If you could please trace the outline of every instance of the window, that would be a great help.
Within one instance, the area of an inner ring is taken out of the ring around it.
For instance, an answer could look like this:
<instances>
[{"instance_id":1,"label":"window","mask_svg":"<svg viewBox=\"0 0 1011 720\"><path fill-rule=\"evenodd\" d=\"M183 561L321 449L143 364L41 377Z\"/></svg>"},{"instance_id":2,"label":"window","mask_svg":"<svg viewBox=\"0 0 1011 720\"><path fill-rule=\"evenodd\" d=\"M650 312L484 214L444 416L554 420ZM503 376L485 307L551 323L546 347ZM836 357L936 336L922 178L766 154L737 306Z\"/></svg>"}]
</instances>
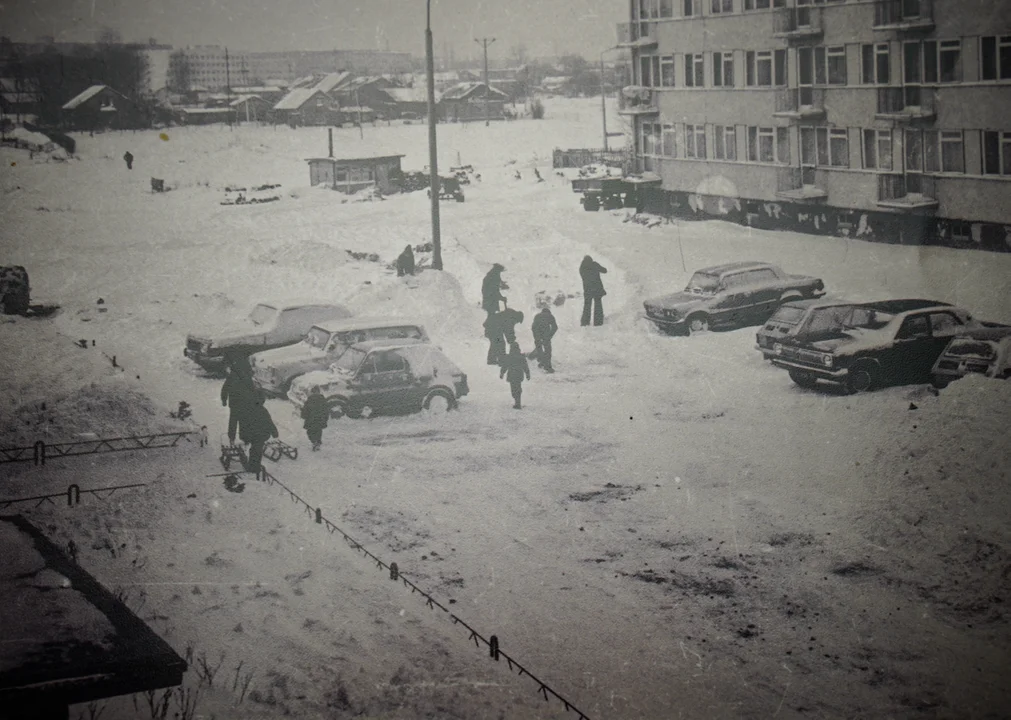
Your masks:
<instances>
[{"instance_id":1,"label":"window","mask_svg":"<svg viewBox=\"0 0 1011 720\"><path fill-rule=\"evenodd\" d=\"M713 85L717 87L734 87L733 68L733 52L715 52L713 55Z\"/></svg>"},{"instance_id":2,"label":"window","mask_svg":"<svg viewBox=\"0 0 1011 720\"><path fill-rule=\"evenodd\" d=\"M683 17L691 17L698 14L696 6L697 0L683 0Z\"/></svg>"},{"instance_id":3,"label":"window","mask_svg":"<svg viewBox=\"0 0 1011 720\"><path fill-rule=\"evenodd\" d=\"M704 87L704 62L702 54L685 54L685 83L686 87Z\"/></svg>"},{"instance_id":4,"label":"window","mask_svg":"<svg viewBox=\"0 0 1011 720\"><path fill-rule=\"evenodd\" d=\"M642 143L642 155L657 156L661 154L662 149L661 144L662 140L661 131L661 127L658 123L644 122L641 127Z\"/></svg>"},{"instance_id":5,"label":"window","mask_svg":"<svg viewBox=\"0 0 1011 720\"><path fill-rule=\"evenodd\" d=\"M892 170L893 166L892 157L892 141L891 130L880 130L868 129L863 132L864 169Z\"/></svg>"},{"instance_id":6,"label":"window","mask_svg":"<svg viewBox=\"0 0 1011 720\"><path fill-rule=\"evenodd\" d=\"M746 54L746 81L748 86L759 86L770 87L772 84L772 65L773 63L771 51L748 51Z\"/></svg>"},{"instance_id":7,"label":"window","mask_svg":"<svg viewBox=\"0 0 1011 720\"><path fill-rule=\"evenodd\" d=\"M714 126L714 156L716 159L736 161L736 135L734 126Z\"/></svg>"},{"instance_id":8,"label":"window","mask_svg":"<svg viewBox=\"0 0 1011 720\"><path fill-rule=\"evenodd\" d=\"M905 168L907 172L922 172L923 168L923 153L922 132L914 130L906 130L904 135L905 157Z\"/></svg>"},{"instance_id":9,"label":"window","mask_svg":"<svg viewBox=\"0 0 1011 720\"><path fill-rule=\"evenodd\" d=\"M963 324L957 317L950 313L934 313L929 316L932 333L935 337L951 336L957 333Z\"/></svg>"},{"instance_id":10,"label":"window","mask_svg":"<svg viewBox=\"0 0 1011 720\"><path fill-rule=\"evenodd\" d=\"M676 137L675 126L672 124L664 124L662 128L662 155L666 157L676 157Z\"/></svg>"},{"instance_id":11,"label":"window","mask_svg":"<svg viewBox=\"0 0 1011 720\"><path fill-rule=\"evenodd\" d=\"M940 131L941 158L941 171L946 172L965 173L964 158L964 148L963 135L961 131Z\"/></svg>"},{"instance_id":12,"label":"window","mask_svg":"<svg viewBox=\"0 0 1011 720\"><path fill-rule=\"evenodd\" d=\"M983 173L993 175L1011 175L1011 132L982 131Z\"/></svg>"},{"instance_id":13,"label":"window","mask_svg":"<svg viewBox=\"0 0 1011 720\"><path fill-rule=\"evenodd\" d=\"M828 84L843 85L847 84L847 78L845 46L837 46L827 47L819 46L814 48L815 78L815 84L821 85Z\"/></svg>"},{"instance_id":14,"label":"window","mask_svg":"<svg viewBox=\"0 0 1011 720\"><path fill-rule=\"evenodd\" d=\"M939 54L939 78L941 83L950 82L958 82L962 80L961 63L961 44L959 40L940 41L938 52Z\"/></svg>"},{"instance_id":15,"label":"window","mask_svg":"<svg viewBox=\"0 0 1011 720\"><path fill-rule=\"evenodd\" d=\"M770 9L770 0L744 0L744 10L766 9Z\"/></svg>"},{"instance_id":16,"label":"window","mask_svg":"<svg viewBox=\"0 0 1011 720\"><path fill-rule=\"evenodd\" d=\"M377 353L372 356L375 358L375 368L377 373L391 373L406 372L408 368L405 359L395 352L391 352Z\"/></svg>"},{"instance_id":17,"label":"window","mask_svg":"<svg viewBox=\"0 0 1011 720\"><path fill-rule=\"evenodd\" d=\"M981 80L1011 80L1011 35L998 37L994 36L981 38Z\"/></svg>"},{"instance_id":18,"label":"window","mask_svg":"<svg viewBox=\"0 0 1011 720\"><path fill-rule=\"evenodd\" d=\"M673 17L673 0L660 0L659 5L659 18L669 18Z\"/></svg>"},{"instance_id":19,"label":"window","mask_svg":"<svg viewBox=\"0 0 1011 720\"><path fill-rule=\"evenodd\" d=\"M927 318L925 315L908 317L903 323L897 335L898 339L907 339L921 337L929 337L929 328Z\"/></svg>"},{"instance_id":20,"label":"window","mask_svg":"<svg viewBox=\"0 0 1011 720\"><path fill-rule=\"evenodd\" d=\"M652 55L645 55L640 57L640 84L647 87L654 86L659 86L661 83L661 60L660 56Z\"/></svg>"},{"instance_id":21,"label":"window","mask_svg":"<svg viewBox=\"0 0 1011 720\"><path fill-rule=\"evenodd\" d=\"M877 44L864 44L861 48L862 72L862 83L867 84L874 84L887 85L890 81L890 61L889 46L886 42Z\"/></svg>"},{"instance_id":22,"label":"window","mask_svg":"<svg viewBox=\"0 0 1011 720\"><path fill-rule=\"evenodd\" d=\"M760 127L750 126L747 129L748 145L748 160L751 162L757 162L770 163L774 162L775 156L774 146L775 144L775 133L773 128L769 127Z\"/></svg>"},{"instance_id":23,"label":"window","mask_svg":"<svg viewBox=\"0 0 1011 720\"><path fill-rule=\"evenodd\" d=\"M906 84L960 82L962 78L961 47L961 40L948 40L942 41L929 40L921 42L906 42L903 47L904 72L903 79Z\"/></svg>"},{"instance_id":24,"label":"window","mask_svg":"<svg viewBox=\"0 0 1011 720\"><path fill-rule=\"evenodd\" d=\"M675 87L675 81L674 56L662 56L660 59L660 85L664 87Z\"/></svg>"},{"instance_id":25,"label":"window","mask_svg":"<svg viewBox=\"0 0 1011 720\"><path fill-rule=\"evenodd\" d=\"M903 79L905 84L918 84L922 82L923 76L922 61L920 47L920 43L914 42L909 42L904 44L903 49Z\"/></svg>"},{"instance_id":26,"label":"window","mask_svg":"<svg viewBox=\"0 0 1011 720\"><path fill-rule=\"evenodd\" d=\"M775 283L779 282L779 278L772 269L757 269L745 273L746 281L747 284L762 284Z\"/></svg>"},{"instance_id":27,"label":"window","mask_svg":"<svg viewBox=\"0 0 1011 720\"><path fill-rule=\"evenodd\" d=\"M729 13L733 13L733 0L711 0L711 14Z\"/></svg>"},{"instance_id":28,"label":"window","mask_svg":"<svg viewBox=\"0 0 1011 720\"><path fill-rule=\"evenodd\" d=\"M774 82L776 86L787 86L787 57L785 48L774 52Z\"/></svg>"},{"instance_id":29,"label":"window","mask_svg":"<svg viewBox=\"0 0 1011 720\"><path fill-rule=\"evenodd\" d=\"M782 164L790 164L791 160L790 153L789 132L789 128L785 127L776 127L776 139L777 161Z\"/></svg>"},{"instance_id":30,"label":"window","mask_svg":"<svg viewBox=\"0 0 1011 720\"><path fill-rule=\"evenodd\" d=\"M839 167L849 167L848 131L844 128L826 128L822 127L816 129L817 151L817 164L822 166Z\"/></svg>"},{"instance_id":31,"label":"window","mask_svg":"<svg viewBox=\"0 0 1011 720\"><path fill-rule=\"evenodd\" d=\"M685 124L685 158L703 159L707 158L706 147L705 130L704 125L697 125Z\"/></svg>"}]
</instances>

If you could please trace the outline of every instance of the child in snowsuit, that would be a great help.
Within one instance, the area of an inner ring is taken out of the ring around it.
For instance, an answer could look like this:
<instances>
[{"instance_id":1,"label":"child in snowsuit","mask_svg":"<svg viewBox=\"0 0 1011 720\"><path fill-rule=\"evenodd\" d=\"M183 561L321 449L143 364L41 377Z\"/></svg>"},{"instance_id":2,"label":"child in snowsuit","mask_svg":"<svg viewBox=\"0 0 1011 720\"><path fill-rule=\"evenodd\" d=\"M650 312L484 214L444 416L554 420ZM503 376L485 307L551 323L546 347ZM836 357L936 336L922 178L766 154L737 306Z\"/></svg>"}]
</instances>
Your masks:
<instances>
[{"instance_id":1,"label":"child in snowsuit","mask_svg":"<svg viewBox=\"0 0 1011 720\"><path fill-rule=\"evenodd\" d=\"M132 170L132 166L134 158L134 156L128 151L124 154L123 158L127 166L128 170Z\"/></svg>"},{"instance_id":2,"label":"child in snowsuit","mask_svg":"<svg viewBox=\"0 0 1011 720\"><path fill-rule=\"evenodd\" d=\"M506 357L500 371L500 378L505 377L510 384L512 396L514 400L513 409L521 409L522 382L524 377L529 380L530 372L528 363L521 351L518 343L513 343L509 353Z\"/></svg>"},{"instance_id":3,"label":"child in snowsuit","mask_svg":"<svg viewBox=\"0 0 1011 720\"><path fill-rule=\"evenodd\" d=\"M312 443L312 451L318 451L321 445L323 428L327 426L329 414L329 409L318 386L314 386L302 409L301 414L309 441Z\"/></svg>"},{"instance_id":4,"label":"child in snowsuit","mask_svg":"<svg viewBox=\"0 0 1011 720\"><path fill-rule=\"evenodd\" d=\"M552 362L552 348L551 341L553 336L557 331L557 323L549 307L544 307L534 318L532 322L532 330L535 346L533 356L537 358L539 366L549 373L553 373Z\"/></svg>"},{"instance_id":5,"label":"child in snowsuit","mask_svg":"<svg viewBox=\"0 0 1011 720\"><path fill-rule=\"evenodd\" d=\"M221 390L221 398L222 406L229 406L229 413L228 436L230 443L234 445L236 436L236 431L248 415L256 394L256 389L253 383L248 363L244 358L233 358L229 364L229 374Z\"/></svg>"},{"instance_id":6,"label":"child in snowsuit","mask_svg":"<svg viewBox=\"0 0 1011 720\"><path fill-rule=\"evenodd\" d=\"M408 244L405 249L397 259L396 264L397 273L398 277L406 275L413 275L415 268L415 259L412 247Z\"/></svg>"},{"instance_id":7,"label":"child in snowsuit","mask_svg":"<svg viewBox=\"0 0 1011 720\"><path fill-rule=\"evenodd\" d=\"M264 405L264 396L258 392L249 410L248 415L243 421L240 428L240 436L243 441L250 444L247 470L254 473L259 471L266 441L271 437L277 438L279 434L277 429Z\"/></svg>"}]
</instances>

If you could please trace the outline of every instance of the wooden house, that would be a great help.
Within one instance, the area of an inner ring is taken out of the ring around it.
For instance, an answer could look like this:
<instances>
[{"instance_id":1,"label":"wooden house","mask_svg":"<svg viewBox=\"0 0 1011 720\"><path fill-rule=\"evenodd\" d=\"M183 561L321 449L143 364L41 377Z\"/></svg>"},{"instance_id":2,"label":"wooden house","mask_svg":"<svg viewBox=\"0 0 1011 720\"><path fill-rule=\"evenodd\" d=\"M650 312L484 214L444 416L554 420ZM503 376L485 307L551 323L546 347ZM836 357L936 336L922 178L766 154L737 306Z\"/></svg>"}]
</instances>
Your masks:
<instances>
[{"instance_id":1,"label":"wooden house","mask_svg":"<svg viewBox=\"0 0 1011 720\"><path fill-rule=\"evenodd\" d=\"M347 194L352 194L368 187L375 187L384 193L396 192L397 188L395 179L402 174L401 165L402 155L393 155L351 158L335 158L331 157L307 159L310 170L310 182L312 186L323 185Z\"/></svg>"},{"instance_id":2,"label":"wooden house","mask_svg":"<svg viewBox=\"0 0 1011 720\"><path fill-rule=\"evenodd\" d=\"M274 105L270 112L271 122L288 124L293 127L300 126L311 126L330 125L334 124L337 105L330 96L321 90L313 88L298 88L288 92L285 96Z\"/></svg>"},{"instance_id":3,"label":"wooden house","mask_svg":"<svg viewBox=\"0 0 1011 720\"><path fill-rule=\"evenodd\" d=\"M499 120L505 119L504 107L508 98L505 93L493 87L489 87L482 82L463 82L444 91L439 101L440 116L444 121L457 122L482 121L486 119L486 111L488 119ZM487 111L485 100L487 95Z\"/></svg>"},{"instance_id":4,"label":"wooden house","mask_svg":"<svg viewBox=\"0 0 1011 720\"><path fill-rule=\"evenodd\" d=\"M147 126L147 119L134 102L122 94L106 85L93 85L77 95L62 106L62 121L65 128L76 130L90 131L106 129L135 129Z\"/></svg>"},{"instance_id":5,"label":"wooden house","mask_svg":"<svg viewBox=\"0 0 1011 720\"><path fill-rule=\"evenodd\" d=\"M235 111L235 119L239 122L265 122L268 116L272 106L270 102L256 94L250 95L243 95L233 100L228 106Z\"/></svg>"}]
</instances>

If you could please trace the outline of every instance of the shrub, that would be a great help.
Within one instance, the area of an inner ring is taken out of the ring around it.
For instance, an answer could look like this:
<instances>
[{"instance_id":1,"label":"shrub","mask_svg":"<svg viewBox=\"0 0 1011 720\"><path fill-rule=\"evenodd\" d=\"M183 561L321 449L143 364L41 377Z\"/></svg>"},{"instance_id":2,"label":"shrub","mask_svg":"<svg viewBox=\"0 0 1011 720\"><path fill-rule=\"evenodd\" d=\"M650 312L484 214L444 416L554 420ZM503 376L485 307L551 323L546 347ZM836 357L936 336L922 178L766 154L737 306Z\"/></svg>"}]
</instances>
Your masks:
<instances>
[{"instance_id":1,"label":"shrub","mask_svg":"<svg viewBox=\"0 0 1011 720\"><path fill-rule=\"evenodd\" d=\"M531 112L533 119L543 119L545 112L544 105L540 99L535 99L531 104Z\"/></svg>"}]
</instances>

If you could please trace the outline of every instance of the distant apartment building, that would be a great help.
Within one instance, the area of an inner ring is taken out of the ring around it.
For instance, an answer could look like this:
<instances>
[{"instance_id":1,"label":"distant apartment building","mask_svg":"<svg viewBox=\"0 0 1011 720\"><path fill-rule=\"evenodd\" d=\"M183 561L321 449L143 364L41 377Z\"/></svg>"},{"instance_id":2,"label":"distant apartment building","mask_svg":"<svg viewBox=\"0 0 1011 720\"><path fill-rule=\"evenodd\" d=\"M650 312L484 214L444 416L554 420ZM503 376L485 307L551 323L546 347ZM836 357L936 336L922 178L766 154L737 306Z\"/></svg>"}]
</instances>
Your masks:
<instances>
[{"instance_id":1,"label":"distant apartment building","mask_svg":"<svg viewBox=\"0 0 1011 720\"><path fill-rule=\"evenodd\" d=\"M1011 0L629 0L629 22L619 25L619 44L631 50L633 84L622 91L619 111L631 120L636 170L657 174L659 187L644 192L644 208L667 214L719 214L752 224L812 231L864 235L881 240L1011 250Z\"/></svg>"},{"instance_id":2,"label":"distant apartment building","mask_svg":"<svg viewBox=\"0 0 1011 720\"><path fill-rule=\"evenodd\" d=\"M253 78L249 72L249 61L247 53L227 51L225 47L214 45L205 45L177 49L172 53L169 73L175 85L187 85L191 88L203 88L209 90L216 90L232 85L251 85Z\"/></svg>"}]
</instances>

